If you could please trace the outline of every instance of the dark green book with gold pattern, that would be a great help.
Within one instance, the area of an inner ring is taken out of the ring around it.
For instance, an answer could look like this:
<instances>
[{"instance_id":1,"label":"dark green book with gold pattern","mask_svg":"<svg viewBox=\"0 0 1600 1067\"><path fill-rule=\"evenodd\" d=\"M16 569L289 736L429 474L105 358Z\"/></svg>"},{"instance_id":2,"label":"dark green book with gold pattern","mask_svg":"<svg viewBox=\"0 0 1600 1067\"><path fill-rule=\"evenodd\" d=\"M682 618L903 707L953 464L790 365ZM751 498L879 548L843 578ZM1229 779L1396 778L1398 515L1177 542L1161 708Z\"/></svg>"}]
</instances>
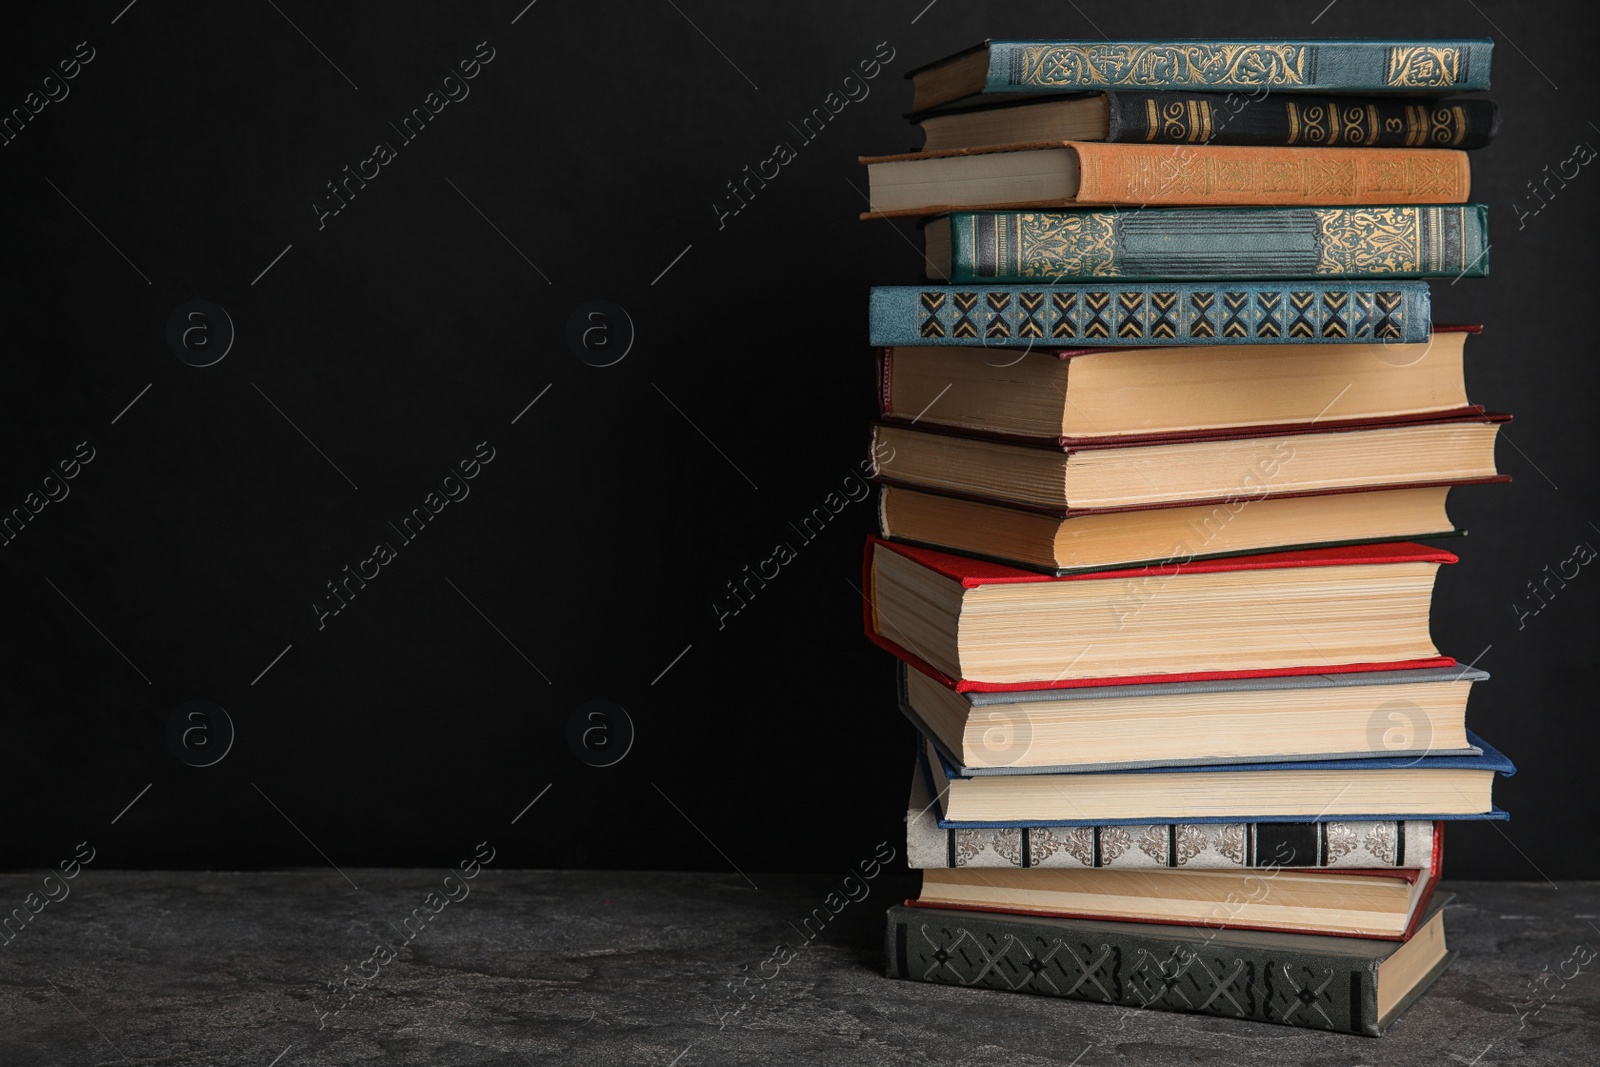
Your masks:
<instances>
[{"instance_id":1,"label":"dark green book with gold pattern","mask_svg":"<svg viewBox=\"0 0 1600 1067\"><path fill-rule=\"evenodd\" d=\"M910 114L925 136L923 152L1059 140L1133 143L1321 147L1430 147L1468 150L1485 147L1499 130L1499 107L1487 98L1365 97L1283 94L1265 96L1217 93L1112 91L1051 96L984 97L982 104Z\"/></svg>"},{"instance_id":2,"label":"dark green book with gold pattern","mask_svg":"<svg viewBox=\"0 0 1600 1067\"><path fill-rule=\"evenodd\" d=\"M1209 279L1353 279L1482 277L1489 272L1486 204L1308 208L1285 207L1137 210L1071 210L958 213L929 222L925 234L929 274L955 282L1062 282L1114 278L1145 280L1168 278Z\"/></svg>"}]
</instances>

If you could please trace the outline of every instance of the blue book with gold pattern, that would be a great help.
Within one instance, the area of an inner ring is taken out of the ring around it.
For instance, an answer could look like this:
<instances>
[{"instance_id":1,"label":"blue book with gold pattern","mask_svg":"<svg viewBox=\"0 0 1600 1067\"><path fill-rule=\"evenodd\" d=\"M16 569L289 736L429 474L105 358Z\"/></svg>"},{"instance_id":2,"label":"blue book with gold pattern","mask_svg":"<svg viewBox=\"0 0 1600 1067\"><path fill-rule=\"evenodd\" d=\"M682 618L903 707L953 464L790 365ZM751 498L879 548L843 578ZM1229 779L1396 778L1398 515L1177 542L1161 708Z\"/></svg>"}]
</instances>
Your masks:
<instances>
[{"instance_id":1,"label":"blue book with gold pattern","mask_svg":"<svg viewBox=\"0 0 1600 1067\"><path fill-rule=\"evenodd\" d=\"M1022 347L1040 343L1114 346L1329 343L1423 343L1432 330L1428 283L1418 281L1338 282L1300 280L1289 282L1157 282L1114 284L873 287L870 298L869 343L877 347L922 346Z\"/></svg>"},{"instance_id":2,"label":"blue book with gold pattern","mask_svg":"<svg viewBox=\"0 0 1600 1067\"><path fill-rule=\"evenodd\" d=\"M1287 207L1139 210L1079 210L958 213L929 222L924 233L930 275L956 282L1075 282L1101 278L1148 279L1349 279L1482 277L1489 272L1486 204L1436 206Z\"/></svg>"},{"instance_id":3,"label":"blue book with gold pattern","mask_svg":"<svg viewBox=\"0 0 1600 1067\"><path fill-rule=\"evenodd\" d=\"M1075 40L989 41L908 73L915 88L914 110L938 107L985 93L1055 93L1126 89L1228 92L1438 92L1488 89L1493 43L1490 39L1353 39L1187 39L1131 41Z\"/></svg>"}]
</instances>

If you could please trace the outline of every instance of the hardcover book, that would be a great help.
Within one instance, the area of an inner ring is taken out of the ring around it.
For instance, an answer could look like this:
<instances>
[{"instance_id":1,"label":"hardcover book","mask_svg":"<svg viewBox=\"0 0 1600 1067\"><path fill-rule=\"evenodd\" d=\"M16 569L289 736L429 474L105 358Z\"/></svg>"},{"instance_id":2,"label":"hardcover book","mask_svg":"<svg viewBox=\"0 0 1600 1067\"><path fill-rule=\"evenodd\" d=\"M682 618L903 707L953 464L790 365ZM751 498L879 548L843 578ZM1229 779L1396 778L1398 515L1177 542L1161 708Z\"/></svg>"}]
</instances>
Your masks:
<instances>
[{"instance_id":1,"label":"hardcover book","mask_svg":"<svg viewBox=\"0 0 1600 1067\"><path fill-rule=\"evenodd\" d=\"M1055 93L1113 89L1286 93L1324 92L1421 93L1488 89L1493 43L1487 39L1346 39L1228 39L988 41L908 72L914 87L913 109L920 111L986 93Z\"/></svg>"},{"instance_id":2,"label":"hardcover book","mask_svg":"<svg viewBox=\"0 0 1600 1067\"><path fill-rule=\"evenodd\" d=\"M1456 414L1369 420L1362 422L1228 428L1187 435L1122 436L1041 442L881 422L872 429L872 455L885 457L876 476L890 483L1005 504L1067 511L1243 501L1311 491L1448 484L1497 478L1493 449L1498 430L1510 417L1470 409Z\"/></svg>"},{"instance_id":3,"label":"hardcover book","mask_svg":"<svg viewBox=\"0 0 1600 1067\"><path fill-rule=\"evenodd\" d=\"M1217 93L1112 91L1104 93L1027 98L989 97L977 106L941 109L909 116L924 133L923 152L1048 141L1098 141L1132 143L1331 147L1432 147L1468 150L1486 146L1498 131L1499 111L1492 101L1480 99L1434 99L1423 97L1363 97L1280 94L1259 97Z\"/></svg>"},{"instance_id":4,"label":"hardcover book","mask_svg":"<svg viewBox=\"0 0 1600 1067\"><path fill-rule=\"evenodd\" d=\"M1010 506L884 483L880 488L878 533L886 539L940 549L1055 576L1163 564L1183 555L1196 560L1316 547L1428 540L1465 534L1452 526L1445 507L1450 485L1387 489L1318 491L1209 504L1074 511L1058 511Z\"/></svg>"},{"instance_id":5,"label":"hardcover book","mask_svg":"<svg viewBox=\"0 0 1600 1067\"><path fill-rule=\"evenodd\" d=\"M1481 328L1438 326L1424 344L1256 345L1205 345L1129 348L1038 346L1014 350L974 350L957 347L898 346L879 351L879 409L886 420L1059 443L1119 436L1177 435L1248 426L1314 424L1329 426L1372 419L1467 411L1464 342Z\"/></svg>"},{"instance_id":6,"label":"hardcover book","mask_svg":"<svg viewBox=\"0 0 1600 1067\"><path fill-rule=\"evenodd\" d=\"M1503 820L1508 816L1491 801L1495 775L1510 777L1516 768L1503 754L1469 731L1466 737L1475 754L1200 765L1048 774L1040 773L964 777L925 739L919 757L927 761L940 827L1007 828L1021 825L1072 827L1160 822L1318 822L1326 820Z\"/></svg>"},{"instance_id":7,"label":"hardcover book","mask_svg":"<svg viewBox=\"0 0 1600 1067\"><path fill-rule=\"evenodd\" d=\"M1429 606L1436 569L1457 560L1453 554L1409 543L1313 549L1056 577L872 537L866 544L864 621L867 637L908 663L960 691L1070 688L1115 679L1122 684L1444 666L1455 662L1438 654L1428 633Z\"/></svg>"},{"instance_id":8,"label":"hardcover book","mask_svg":"<svg viewBox=\"0 0 1600 1067\"><path fill-rule=\"evenodd\" d=\"M1397 940L1410 937L1438 880L1442 853L1442 834L1435 834L1433 854L1416 857L1416 864L1406 868L1332 870L1279 867L1265 871L1158 868L1141 870L1058 868L1023 869L931 868L923 872L921 894L906 904L914 906L1179 925L1217 929L1249 929Z\"/></svg>"},{"instance_id":9,"label":"hardcover book","mask_svg":"<svg viewBox=\"0 0 1600 1067\"><path fill-rule=\"evenodd\" d=\"M1426 148L1290 148L1116 144L1085 142L1034 143L861 158L868 165L869 209L863 217L918 217L961 210L1121 205L1137 207L1251 205L1317 206L1463 203L1470 190L1469 156L1463 151Z\"/></svg>"},{"instance_id":10,"label":"hardcover book","mask_svg":"<svg viewBox=\"0 0 1600 1067\"><path fill-rule=\"evenodd\" d=\"M1479 754L1466 740L1465 713L1472 684L1487 679L1487 673L1466 667L977 693L957 693L902 663L897 666L901 711L959 776L1070 773L1215 764Z\"/></svg>"},{"instance_id":11,"label":"hardcover book","mask_svg":"<svg viewBox=\"0 0 1600 1067\"><path fill-rule=\"evenodd\" d=\"M919 760L913 779L907 815L907 867L916 870L932 868L1119 868L1260 869L1279 867L1356 869L1403 868L1432 853L1437 823L1428 820L1102 824L1066 827L1023 825L994 828L941 827L927 783L926 761Z\"/></svg>"},{"instance_id":12,"label":"hardcover book","mask_svg":"<svg viewBox=\"0 0 1600 1067\"><path fill-rule=\"evenodd\" d=\"M1177 209L1157 211L1031 211L960 213L930 221L924 231L929 274L956 283L1076 282L1112 277L1142 280L1169 278L1208 279L1287 279L1307 277L1351 279L1483 277L1489 270L1486 205L1414 206Z\"/></svg>"},{"instance_id":13,"label":"hardcover book","mask_svg":"<svg viewBox=\"0 0 1600 1067\"><path fill-rule=\"evenodd\" d=\"M936 984L1011 991L1136 1008L1244 1019L1376 1037L1380 1035L1454 960L1444 937L1444 910L1454 896L1435 893L1411 939L1399 941L1229 930L1200 933L1171 926L897 906L888 909L885 938L886 976Z\"/></svg>"},{"instance_id":14,"label":"hardcover book","mask_svg":"<svg viewBox=\"0 0 1600 1067\"><path fill-rule=\"evenodd\" d=\"M870 290L869 343L878 347L959 345L991 348L1034 344L1144 347L1158 345L1426 343L1432 330L1429 288L1424 281L1167 282L992 286L879 286Z\"/></svg>"}]
</instances>

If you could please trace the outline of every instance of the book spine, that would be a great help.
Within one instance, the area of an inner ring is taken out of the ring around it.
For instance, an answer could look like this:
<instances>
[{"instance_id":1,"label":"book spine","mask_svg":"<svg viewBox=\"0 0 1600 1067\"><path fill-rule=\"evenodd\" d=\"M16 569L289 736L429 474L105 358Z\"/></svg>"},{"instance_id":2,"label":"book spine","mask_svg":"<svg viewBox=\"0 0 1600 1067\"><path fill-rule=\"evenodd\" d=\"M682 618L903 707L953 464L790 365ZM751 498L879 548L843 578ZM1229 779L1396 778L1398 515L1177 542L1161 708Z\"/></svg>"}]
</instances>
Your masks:
<instances>
[{"instance_id":1,"label":"book spine","mask_svg":"<svg viewBox=\"0 0 1600 1067\"><path fill-rule=\"evenodd\" d=\"M1054 346L1115 346L1318 343L1423 343L1431 330L1429 291L1426 282L1347 283L1298 281L1285 283L1242 282L1217 285L1181 282L983 287L874 287L870 296L869 343L875 346L928 346L1019 347L1042 343Z\"/></svg>"},{"instance_id":2,"label":"book spine","mask_svg":"<svg viewBox=\"0 0 1600 1067\"><path fill-rule=\"evenodd\" d=\"M1483 148L1499 126L1500 111L1490 100L1431 100L1421 97L1372 98L1280 95L1259 99L1224 93L1111 93L1105 94L1110 121L1106 141L1145 144L1276 145L1318 148Z\"/></svg>"},{"instance_id":3,"label":"book spine","mask_svg":"<svg viewBox=\"0 0 1600 1067\"><path fill-rule=\"evenodd\" d=\"M1270 935L1248 945L1232 939L1226 945L1174 931L1171 937L1139 932L1107 932L1108 925L1041 924L989 914L896 905L888 909L885 942L887 977L962 987L995 989L1145 1009L1229 1017L1377 1037L1377 959L1304 950L1305 938L1275 946Z\"/></svg>"},{"instance_id":4,"label":"book spine","mask_svg":"<svg viewBox=\"0 0 1600 1067\"><path fill-rule=\"evenodd\" d=\"M1114 89L1308 92L1317 90L1386 93L1416 93L1488 89L1493 42L1486 40L1389 41L1377 40L1305 41L1186 40L1105 42L1077 41L992 42L989 47L988 92L1072 92Z\"/></svg>"},{"instance_id":5,"label":"book spine","mask_svg":"<svg viewBox=\"0 0 1600 1067\"><path fill-rule=\"evenodd\" d=\"M1391 206L1348 208L1247 208L1142 212L1086 211L965 213L950 218L952 282L1072 282L1108 277L1142 280L1175 277L1198 279L1287 279L1309 277L1352 279L1485 276L1488 272L1487 206L1475 204L1460 206Z\"/></svg>"},{"instance_id":6,"label":"book spine","mask_svg":"<svg viewBox=\"0 0 1600 1067\"><path fill-rule=\"evenodd\" d=\"M1303 148L1122 144L1071 142L1079 158L1080 178L1075 200L1085 205L1268 205L1313 206L1462 203L1470 189L1469 157L1464 151L1430 148Z\"/></svg>"},{"instance_id":7,"label":"book spine","mask_svg":"<svg viewBox=\"0 0 1600 1067\"><path fill-rule=\"evenodd\" d=\"M1426 864L1434 850L1435 824L1427 820L1117 825L1069 827L941 828L931 807L907 814L907 864L911 869L970 868L1112 868L1261 869L1279 867L1345 869L1416 868Z\"/></svg>"}]
</instances>

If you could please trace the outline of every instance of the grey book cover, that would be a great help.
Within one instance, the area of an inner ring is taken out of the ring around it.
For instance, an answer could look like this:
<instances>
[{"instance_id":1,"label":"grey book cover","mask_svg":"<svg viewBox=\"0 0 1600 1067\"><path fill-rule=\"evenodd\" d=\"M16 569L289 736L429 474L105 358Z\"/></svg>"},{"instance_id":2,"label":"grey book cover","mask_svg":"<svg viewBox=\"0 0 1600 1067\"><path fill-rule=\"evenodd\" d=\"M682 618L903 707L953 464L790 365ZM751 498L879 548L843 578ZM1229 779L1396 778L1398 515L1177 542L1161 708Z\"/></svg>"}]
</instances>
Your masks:
<instances>
[{"instance_id":1,"label":"grey book cover","mask_svg":"<svg viewBox=\"0 0 1600 1067\"><path fill-rule=\"evenodd\" d=\"M1188 926L1082 920L897 905L888 908L885 942L887 977L939 984L1019 992L1136 1008L1229 1017L1377 1037L1446 969L1456 953L1450 952L1381 1016L1378 1009L1379 966L1407 942L1240 930L1198 931ZM1450 893L1436 894L1418 925L1428 924L1454 898Z\"/></svg>"},{"instance_id":2,"label":"grey book cover","mask_svg":"<svg viewBox=\"0 0 1600 1067\"><path fill-rule=\"evenodd\" d=\"M1436 824L1425 820L1382 821L1157 823L1153 824L1055 827L941 828L927 779L920 764L914 771L907 815L907 865L911 868L1152 868L1227 869L1280 867L1364 869L1426 866L1433 852Z\"/></svg>"}]
</instances>

